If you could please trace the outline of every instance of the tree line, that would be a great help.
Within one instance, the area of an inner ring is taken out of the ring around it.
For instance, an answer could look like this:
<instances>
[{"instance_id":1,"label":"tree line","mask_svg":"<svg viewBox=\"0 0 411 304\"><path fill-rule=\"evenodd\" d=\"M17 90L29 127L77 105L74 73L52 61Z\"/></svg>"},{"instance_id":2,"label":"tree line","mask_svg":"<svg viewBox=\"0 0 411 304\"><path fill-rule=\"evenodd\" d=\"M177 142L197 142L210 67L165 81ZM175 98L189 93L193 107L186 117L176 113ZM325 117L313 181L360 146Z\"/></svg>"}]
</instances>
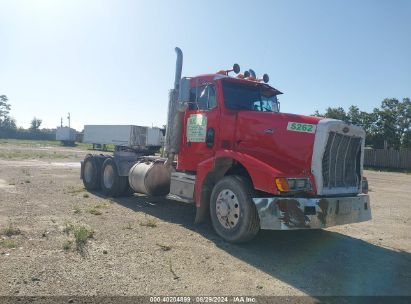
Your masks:
<instances>
[{"instance_id":1,"label":"tree line","mask_svg":"<svg viewBox=\"0 0 411 304\"><path fill-rule=\"evenodd\" d=\"M51 140L55 140L55 129L40 129L41 123L42 125L42 120L35 117L32 119L31 124L29 129L25 129L21 127L17 127L15 119L10 116L11 104L10 106L9 100L6 95L0 95L0 138L30 139Z\"/></svg>"},{"instance_id":2,"label":"tree line","mask_svg":"<svg viewBox=\"0 0 411 304\"><path fill-rule=\"evenodd\" d=\"M332 118L342 120L351 124L362 126L365 130L366 134L366 146L382 149L387 145L391 148L396 149L411 149L411 103L410 98L404 98L400 100L392 98L382 100L380 107L374 108L372 112L361 111L357 106L351 105L346 112L343 107L328 107L323 114L316 110L313 116ZM35 139L40 139L55 140L55 129L40 129L43 120L33 117L30 128L26 129L16 126L15 120L9 115L11 108L9 101L6 95L0 95L0 138Z\"/></svg>"},{"instance_id":3,"label":"tree line","mask_svg":"<svg viewBox=\"0 0 411 304\"><path fill-rule=\"evenodd\" d=\"M379 108L374 108L372 112L361 111L358 107L353 105L346 111L341 107L328 107L323 114L317 111L312 115L317 116L338 119L352 124L361 126L365 129L366 135L366 145L377 149L381 149L385 147L384 140L389 148L396 149L411 149L411 103L410 98L403 98L402 101L394 98L388 98L383 100Z\"/></svg>"}]
</instances>

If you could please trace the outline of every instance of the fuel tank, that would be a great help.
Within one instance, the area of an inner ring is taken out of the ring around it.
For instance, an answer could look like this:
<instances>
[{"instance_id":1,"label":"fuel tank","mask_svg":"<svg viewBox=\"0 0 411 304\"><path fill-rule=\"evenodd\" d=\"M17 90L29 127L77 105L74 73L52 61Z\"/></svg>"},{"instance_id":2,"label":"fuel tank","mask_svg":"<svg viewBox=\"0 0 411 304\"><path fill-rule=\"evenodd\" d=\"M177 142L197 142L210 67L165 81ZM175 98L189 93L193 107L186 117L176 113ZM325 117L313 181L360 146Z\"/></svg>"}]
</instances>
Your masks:
<instances>
[{"instance_id":1,"label":"fuel tank","mask_svg":"<svg viewBox=\"0 0 411 304\"><path fill-rule=\"evenodd\" d=\"M167 169L163 161L149 161L145 162L141 162L136 164L130 169L129 176L129 184L132 189L136 192L145 194L153 196L160 196L167 195L170 190L170 185L171 175L170 170Z\"/></svg>"}]
</instances>

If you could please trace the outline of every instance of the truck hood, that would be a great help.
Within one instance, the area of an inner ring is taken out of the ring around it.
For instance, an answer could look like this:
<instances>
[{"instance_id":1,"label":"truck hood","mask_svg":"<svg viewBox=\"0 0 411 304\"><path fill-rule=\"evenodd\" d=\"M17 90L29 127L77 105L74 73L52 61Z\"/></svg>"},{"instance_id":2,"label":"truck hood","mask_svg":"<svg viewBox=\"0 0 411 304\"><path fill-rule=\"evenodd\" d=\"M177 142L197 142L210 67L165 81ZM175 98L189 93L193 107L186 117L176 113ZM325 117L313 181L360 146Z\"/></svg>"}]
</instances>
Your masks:
<instances>
[{"instance_id":1,"label":"truck hood","mask_svg":"<svg viewBox=\"0 0 411 304\"><path fill-rule=\"evenodd\" d=\"M237 151L249 154L258 159L263 161L287 176L293 175L298 176L307 176L311 175L311 163L316 130L319 121L323 118L283 113L264 112L248 111L242 111L237 114L237 131L235 137L237 145L236 146Z\"/></svg>"}]
</instances>

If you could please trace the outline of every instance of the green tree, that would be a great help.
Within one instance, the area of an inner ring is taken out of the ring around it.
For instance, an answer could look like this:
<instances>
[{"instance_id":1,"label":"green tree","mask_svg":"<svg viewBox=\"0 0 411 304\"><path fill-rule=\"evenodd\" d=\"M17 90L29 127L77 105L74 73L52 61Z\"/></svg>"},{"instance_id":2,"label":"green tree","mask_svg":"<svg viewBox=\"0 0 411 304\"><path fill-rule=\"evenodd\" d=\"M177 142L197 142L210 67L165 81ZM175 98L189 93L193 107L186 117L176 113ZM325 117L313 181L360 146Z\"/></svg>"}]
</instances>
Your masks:
<instances>
[{"instance_id":1,"label":"green tree","mask_svg":"<svg viewBox=\"0 0 411 304\"><path fill-rule=\"evenodd\" d=\"M3 126L3 122L8 118L9 118L9 112L11 107L9 103L8 104L8 99L6 95L0 95L0 126L1 128Z\"/></svg>"},{"instance_id":2,"label":"green tree","mask_svg":"<svg viewBox=\"0 0 411 304\"><path fill-rule=\"evenodd\" d=\"M17 128L15 119L8 116L7 117L6 116L2 122L0 127L5 129L12 130L18 129Z\"/></svg>"},{"instance_id":3,"label":"green tree","mask_svg":"<svg viewBox=\"0 0 411 304\"><path fill-rule=\"evenodd\" d=\"M322 114L318 112L318 110L315 111L314 116L329 118L336 119L344 121L348 121L349 119L345 111L342 107L335 107L337 108L328 107L325 112L325 113Z\"/></svg>"},{"instance_id":4,"label":"green tree","mask_svg":"<svg viewBox=\"0 0 411 304\"><path fill-rule=\"evenodd\" d=\"M30 130L33 132L37 132L39 129L41 125L42 121L42 120L35 117L34 117L31 122L31 125Z\"/></svg>"},{"instance_id":5,"label":"green tree","mask_svg":"<svg viewBox=\"0 0 411 304\"><path fill-rule=\"evenodd\" d=\"M384 99L381 104L380 108L376 108L370 113L362 111L356 106L351 106L346 113L342 107L334 108L330 107L322 114L317 110L313 115L329 118L339 119L363 127L366 133L366 144L378 148L383 148L386 140L389 146L395 149L406 148L411 148L411 102L409 98L403 98L401 102L397 99L392 98L390 99Z\"/></svg>"},{"instance_id":6,"label":"green tree","mask_svg":"<svg viewBox=\"0 0 411 304\"><path fill-rule=\"evenodd\" d=\"M395 149L406 148L411 148L408 138L408 134L411 130L411 102L409 98L405 98L401 101L392 97L391 99L384 99L381 105L380 109L374 109L374 113L377 117L376 122L376 133L379 138L382 138L388 142L389 146Z\"/></svg>"}]
</instances>

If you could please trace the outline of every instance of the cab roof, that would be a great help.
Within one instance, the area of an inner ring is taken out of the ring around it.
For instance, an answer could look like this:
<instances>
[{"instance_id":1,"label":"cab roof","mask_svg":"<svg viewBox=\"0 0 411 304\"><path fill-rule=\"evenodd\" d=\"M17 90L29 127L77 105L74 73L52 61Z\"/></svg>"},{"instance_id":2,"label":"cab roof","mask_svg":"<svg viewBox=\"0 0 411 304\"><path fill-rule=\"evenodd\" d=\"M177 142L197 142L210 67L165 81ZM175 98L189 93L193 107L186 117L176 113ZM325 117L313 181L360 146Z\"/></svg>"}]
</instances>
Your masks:
<instances>
[{"instance_id":1,"label":"cab roof","mask_svg":"<svg viewBox=\"0 0 411 304\"><path fill-rule=\"evenodd\" d=\"M194 79L201 79L205 81L212 81L221 80L239 83L245 85L258 86L258 85L266 88L267 89L272 91L274 95L278 95L283 94L282 92L273 87L268 84L261 82L253 80L245 79L240 78L216 73L217 74L202 74L191 78Z\"/></svg>"}]
</instances>

